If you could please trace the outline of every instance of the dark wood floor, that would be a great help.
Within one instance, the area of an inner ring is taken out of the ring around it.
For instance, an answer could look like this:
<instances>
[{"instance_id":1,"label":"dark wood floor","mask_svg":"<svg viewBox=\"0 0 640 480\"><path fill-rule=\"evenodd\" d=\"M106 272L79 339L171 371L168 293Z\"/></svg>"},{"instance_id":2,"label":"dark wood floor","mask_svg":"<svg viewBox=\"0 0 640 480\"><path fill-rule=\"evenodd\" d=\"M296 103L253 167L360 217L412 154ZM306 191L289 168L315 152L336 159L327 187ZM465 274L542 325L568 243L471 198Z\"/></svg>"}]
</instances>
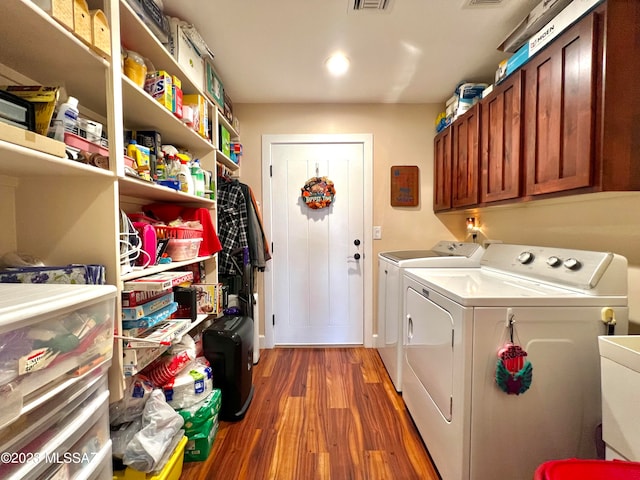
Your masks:
<instances>
[{"instance_id":1,"label":"dark wood floor","mask_svg":"<svg viewBox=\"0 0 640 480\"><path fill-rule=\"evenodd\" d=\"M185 463L181 478L191 480L280 479L303 480L312 479L361 480L438 480L437 475L400 396L396 392L375 349L355 348L279 348L261 351L261 358L253 373L255 393L252 403L244 419L236 423L221 422L212 452L206 462Z\"/></svg>"}]
</instances>

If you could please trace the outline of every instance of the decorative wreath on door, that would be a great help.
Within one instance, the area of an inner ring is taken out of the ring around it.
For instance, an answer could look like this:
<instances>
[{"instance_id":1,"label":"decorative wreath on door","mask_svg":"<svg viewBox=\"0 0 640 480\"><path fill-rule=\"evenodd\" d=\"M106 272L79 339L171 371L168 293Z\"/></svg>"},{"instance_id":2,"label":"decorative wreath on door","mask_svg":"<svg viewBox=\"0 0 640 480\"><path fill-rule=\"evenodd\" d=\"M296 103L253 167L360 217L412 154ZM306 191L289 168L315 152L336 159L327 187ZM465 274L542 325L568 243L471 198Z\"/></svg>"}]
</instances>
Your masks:
<instances>
[{"instance_id":1,"label":"decorative wreath on door","mask_svg":"<svg viewBox=\"0 0 640 480\"><path fill-rule=\"evenodd\" d=\"M301 189L301 195L307 207L314 209L319 209L328 207L333 201L336 192L334 184L326 177L321 177L317 176L309 179Z\"/></svg>"}]
</instances>

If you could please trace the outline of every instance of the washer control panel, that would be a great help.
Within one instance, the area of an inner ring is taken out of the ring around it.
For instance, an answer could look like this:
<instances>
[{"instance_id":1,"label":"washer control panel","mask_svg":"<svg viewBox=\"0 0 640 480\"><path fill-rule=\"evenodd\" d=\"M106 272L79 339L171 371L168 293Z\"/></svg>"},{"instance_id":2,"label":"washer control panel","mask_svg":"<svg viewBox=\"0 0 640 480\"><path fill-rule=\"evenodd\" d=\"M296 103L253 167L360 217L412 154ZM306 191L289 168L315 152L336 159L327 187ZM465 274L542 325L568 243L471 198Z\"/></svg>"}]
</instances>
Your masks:
<instances>
[{"instance_id":1,"label":"washer control panel","mask_svg":"<svg viewBox=\"0 0 640 480\"><path fill-rule=\"evenodd\" d=\"M614 257L613 253L535 246L530 246L495 243L488 247L481 261L481 266L501 271L505 273L526 277L531 279L577 287L583 289L589 289L595 286Z\"/></svg>"}]
</instances>

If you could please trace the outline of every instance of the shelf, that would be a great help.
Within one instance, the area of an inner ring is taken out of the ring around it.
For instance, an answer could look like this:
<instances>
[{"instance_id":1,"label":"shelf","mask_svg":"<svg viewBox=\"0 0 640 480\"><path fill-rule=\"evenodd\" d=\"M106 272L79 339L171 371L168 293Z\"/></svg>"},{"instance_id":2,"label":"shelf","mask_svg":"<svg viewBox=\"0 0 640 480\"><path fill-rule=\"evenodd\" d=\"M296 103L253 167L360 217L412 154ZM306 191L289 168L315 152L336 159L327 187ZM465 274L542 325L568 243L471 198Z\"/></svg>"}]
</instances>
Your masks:
<instances>
[{"instance_id":1,"label":"shelf","mask_svg":"<svg viewBox=\"0 0 640 480\"><path fill-rule=\"evenodd\" d=\"M15 144L0 140L0 174L18 177L31 176L101 176L114 178L116 176L111 171L88 165L68 159L55 156Z\"/></svg>"},{"instance_id":2,"label":"shelf","mask_svg":"<svg viewBox=\"0 0 640 480\"><path fill-rule=\"evenodd\" d=\"M239 165L234 162L227 156L222 152L220 150L216 150L216 158L217 162L222 164L226 167L233 172L238 171L240 167Z\"/></svg>"},{"instance_id":3,"label":"shelf","mask_svg":"<svg viewBox=\"0 0 640 480\"><path fill-rule=\"evenodd\" d=\"M229 131L231 138L238 138L239 134L224 115L224 114L217 109L215 106L217 114L219 123L221 124Z\"/></svg>"},{"instance_id":4,"label":"shelf","mask_svg":"<svg viewBox=\"0 0 640 480\"><path fill-rule=\"evenodd\" d=\"M202 257L197 257L193 259L185 261L175 262L168 264L157 265L138 270L122 275L121 279L123 282L147 276L153 274L176 269L185 266L211 259L214 256L204 256Z\"/></svg>"},{"instance_id":5,"label":"shelf","mask_svg":"<svg viewBox=\"0 0 640 480\"><path fill-rule=\"evenodd\" d=\"M121 42L128 49L135 51L149 60L157 70L165 70L171 75L176 75L182 82L182 89L185 94L197 93L202 94L201 90L202 85L197 86L193 84L182 68L175 59L144 23L140 20L138 16L124 0L120 0L120 10Z\"/></svg>"},{"instance_id":6,"label":"shelf","mask_svg":"<svg viewBox=\"0 0 640 480\"><path fill-rule=\"evenodd\" d=\"M0 50L0 63L44 85L63 85L68 93L78 98L81 106L103 115L107 115L106 98L106 82L109 63L97 54L70 32L60 25L45 12L30 1L24 0L3 0L0 18L0 28L3 46Z\"/></svg>"},{"instance_id":7,"label":"shelf","mask_svg":"<svg viewBox=\"0 0 640 480\"><path fill-rule=\"evenodd\" d=\"M131 177L119 177L119 191L121 195L142 199L149 200L149 203L156 201L186 204L207 208L213 208L216 204L215 200L195 196L166 187Z\"/></svg>"},{"instance_id":8,"label":"shelf","mask_svg":"<svg viewBox=\"0 0 640 480\"><path fill-rule=\"evenodd\" d=\"M187 126L162 105L134 83L127 77L123 75L123 111L125 128L144 130L156 130L161 132L163 144L169 144L188 149L197 159L215 150L214 145Z\"/></svg>"},{"instance_id":9,"label":"shelf","mask_svg":"<svg viewBox=\"0 0 640 480\"><path fill-rule=\"evenodd\" d=\"M125 350L130 349L142 349L157 348L165 346L170 347L174 341L182 338L192 327L190 319L177 319L170 318L160 321L157 325L147 329L138 337L119 337L123 342L123 347Z\"/></svg>"}]
</instances>

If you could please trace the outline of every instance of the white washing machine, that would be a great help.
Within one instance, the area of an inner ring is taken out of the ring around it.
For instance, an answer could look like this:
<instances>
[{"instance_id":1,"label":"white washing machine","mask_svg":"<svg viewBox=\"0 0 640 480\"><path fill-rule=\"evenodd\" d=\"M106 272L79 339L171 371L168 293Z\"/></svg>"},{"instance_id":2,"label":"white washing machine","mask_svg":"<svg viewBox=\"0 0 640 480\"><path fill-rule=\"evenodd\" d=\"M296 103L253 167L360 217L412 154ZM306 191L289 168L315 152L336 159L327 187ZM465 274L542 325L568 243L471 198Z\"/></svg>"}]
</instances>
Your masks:
<instances>
[{"instance_id":1,"label":"white washing machine","mask_svg":"<svg viewBox=\"0 0 640 480\"><path fill-rule=\"evenodd\" d=\"M376 345L382 360L397 391L401 392L402 368L402 318L403 296L402 290L403 272L404 268L447 267L467 267L478 266L484 250L479 244L447 241L440 241L429 250L395 251L383 252L378 255L379 278L378 287L378 335Z\"/></svg>"},{"instance_id":2,"label":"white washing machine","mask_svg":"<svg viewBox=\"0 0 640 480\"><path fill-rule=\"evenodd\" d=\"M538 465L548 460L567 458L596 458L596 433L601 420L600 374L598 335L626 334L628 330L627 285L627 263L624 257L608 253L493 243L485 252L479 269L406 269L404 278L405 308L403 360L403 398L443 480L531 480ZM498 355L512 341L528 355L520 360L525 364L509 385L501 374ZM507 394L504 386L526 386L530 382L529 389ZM616 324L602 322L615 317Z\"/></svg>"}]
</instances>

